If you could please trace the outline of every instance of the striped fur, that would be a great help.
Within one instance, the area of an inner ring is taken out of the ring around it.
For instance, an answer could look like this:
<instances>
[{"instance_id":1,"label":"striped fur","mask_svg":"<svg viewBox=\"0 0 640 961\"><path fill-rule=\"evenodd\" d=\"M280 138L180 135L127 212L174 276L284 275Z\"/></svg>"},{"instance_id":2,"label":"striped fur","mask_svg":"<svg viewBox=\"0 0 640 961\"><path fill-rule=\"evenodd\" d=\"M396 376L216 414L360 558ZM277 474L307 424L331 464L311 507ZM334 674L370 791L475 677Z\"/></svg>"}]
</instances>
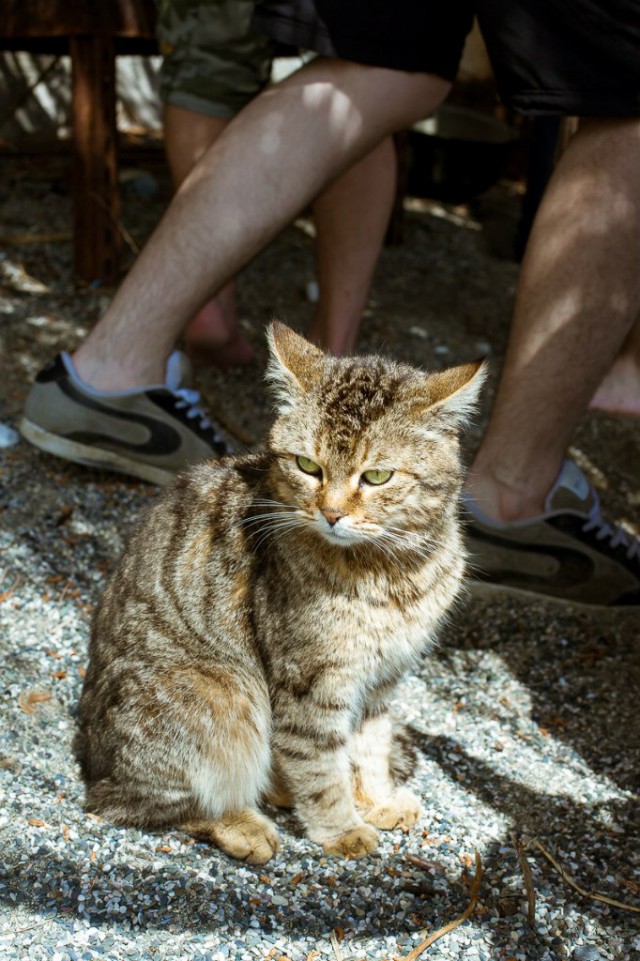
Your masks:
<instances>
[{"instance_id":1,"label":"striped fur","mask_svg":"<svg viewBox=\"0 0 640 961\"><path fill-rule=\"evenodd\" d=\"M116 823L146 827L181 826L239 858L262 864L278 849L277 832L259 809L264 797L293 806L309 837L330 853L357 858L376 848L378 830L410 825L421 813L417 799L394 781L392 770L402 768L387 707L399 678L423 656L460 589L464 563L457 502L462 480L457 431L476 400L482 376L475 364L430 376L377 357L331 359L283 326L275 323L270 334L270 374L279 410L264 451L195 467L158 498L137 530L105 592L93 623L89 664L80 705L76 752L87 785L87 808ZM384 484L368 484L362 474L371 470L394 472ZM319 464L319 477L300 469L297 456Z\"/></svg>"}]
</instances>

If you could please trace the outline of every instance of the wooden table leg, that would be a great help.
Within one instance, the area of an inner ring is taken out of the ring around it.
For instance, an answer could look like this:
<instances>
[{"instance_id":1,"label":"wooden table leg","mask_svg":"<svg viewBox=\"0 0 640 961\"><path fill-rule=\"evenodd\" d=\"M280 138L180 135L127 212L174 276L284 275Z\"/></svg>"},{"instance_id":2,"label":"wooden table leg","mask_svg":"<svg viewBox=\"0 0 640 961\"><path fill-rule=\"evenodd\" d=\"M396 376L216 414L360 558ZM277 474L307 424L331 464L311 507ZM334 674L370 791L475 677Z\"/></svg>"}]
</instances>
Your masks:
<instances>
[{"instance_id":1,"label":"wooden table leg","mask_svg":"<svg viewBox=\"0 0 640 961\"><path fill-rule=\"evenodd\" d=\"M73 130L75 151L73 189L74 218L75 270L78 280L90 283L98 280L108 285L117 282L121 239L118 225L120 209L117 175L115 52L113 38L83 35L71 37Z\"/></svg>"}]
</instances>

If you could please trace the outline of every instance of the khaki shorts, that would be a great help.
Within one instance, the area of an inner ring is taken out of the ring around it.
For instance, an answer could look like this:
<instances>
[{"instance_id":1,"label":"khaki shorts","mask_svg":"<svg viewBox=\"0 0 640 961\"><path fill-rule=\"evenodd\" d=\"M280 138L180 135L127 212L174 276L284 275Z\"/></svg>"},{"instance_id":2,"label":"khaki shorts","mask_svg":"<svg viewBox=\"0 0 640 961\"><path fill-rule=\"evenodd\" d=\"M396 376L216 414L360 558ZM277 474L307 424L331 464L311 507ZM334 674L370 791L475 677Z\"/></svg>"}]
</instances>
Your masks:
<instances>
[{"instance_id":1,"label":"khaki shorts","mask_svg":"<svg viewBox=\"0 0 640 961\"><path fill-rule=\"evenodd\" d=\"M254 0L158 0L158 37L161 51L164 56L160 74L160 95L163 102L198 113L223 118L231 118L262 90L269 81L275 46L271 40L251 32L250 25L255 5Z\"/></svg>"}]
</instances>

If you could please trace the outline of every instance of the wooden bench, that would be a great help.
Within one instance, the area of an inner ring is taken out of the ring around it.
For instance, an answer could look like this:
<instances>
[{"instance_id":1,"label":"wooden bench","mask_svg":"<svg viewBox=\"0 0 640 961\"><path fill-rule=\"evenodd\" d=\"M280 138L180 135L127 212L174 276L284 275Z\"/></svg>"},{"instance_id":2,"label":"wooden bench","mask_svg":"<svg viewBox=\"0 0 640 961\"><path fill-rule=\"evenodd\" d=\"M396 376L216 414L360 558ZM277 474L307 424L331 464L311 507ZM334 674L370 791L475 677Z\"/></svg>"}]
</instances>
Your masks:
<instances>
[{"instance_id":1,"label":"wooden bench","mask_svg":"<svg viewBox=\"0 0 640 961\"><path fill-rule=\"evenodd\" d=\"M73 224L75 273L78 279L88 283L97 280L110 285L118 280L121 238L118 222L120 207L117 174L116 90L115 69L116 57L120 54L156 54L154 0L2 0L0 7L0 49L50 53L69 53L72 65L73 184Z\"/></svg>"}]
</instances>

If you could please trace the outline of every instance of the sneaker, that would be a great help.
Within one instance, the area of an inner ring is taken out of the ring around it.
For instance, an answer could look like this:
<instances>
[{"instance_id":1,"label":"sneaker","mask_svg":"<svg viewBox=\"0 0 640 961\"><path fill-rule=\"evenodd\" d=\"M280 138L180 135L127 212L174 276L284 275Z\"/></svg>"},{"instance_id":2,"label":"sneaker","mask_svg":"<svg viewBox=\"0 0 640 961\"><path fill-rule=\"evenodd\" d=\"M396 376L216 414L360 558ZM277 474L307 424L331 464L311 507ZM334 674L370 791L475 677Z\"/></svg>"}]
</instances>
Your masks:
<instances>
[{"instance_id":1,"label":"sneaker","mask_svg":"<svg viewBox=\"0 0 640 961\"><path fill-rule=\"evenodd\" d=\"M168 360L164 384L127 392L105 392L92 389L80 379L68 354L61 353L39 373L27 397L24 416L20 424L22 436L41 450L83 465L120 472L161 485L169 484L177 473L192 463L214 456L222 456L231 452L199 405L200 396L197 391L184 386L188 373L188 361L176 350Z\"/></svg>"},{"instance_id":2,"label":"sneaker","mask_svg":"<svg viewBox=\"0 0 640 961\"><path fill-rule=\"evenodd\" d=\"M613 527L602 518L597 494L575 463L566 460L562 470L546 500L544 513L538 517L515 523L499 524L483 516L471 499L465 499L467 542L470 557L470 586L472 591L489 588L517 594L538 595L583 606L633 609L640 607L640 540L618 526Z\"/></svg>"}]
</instances>

